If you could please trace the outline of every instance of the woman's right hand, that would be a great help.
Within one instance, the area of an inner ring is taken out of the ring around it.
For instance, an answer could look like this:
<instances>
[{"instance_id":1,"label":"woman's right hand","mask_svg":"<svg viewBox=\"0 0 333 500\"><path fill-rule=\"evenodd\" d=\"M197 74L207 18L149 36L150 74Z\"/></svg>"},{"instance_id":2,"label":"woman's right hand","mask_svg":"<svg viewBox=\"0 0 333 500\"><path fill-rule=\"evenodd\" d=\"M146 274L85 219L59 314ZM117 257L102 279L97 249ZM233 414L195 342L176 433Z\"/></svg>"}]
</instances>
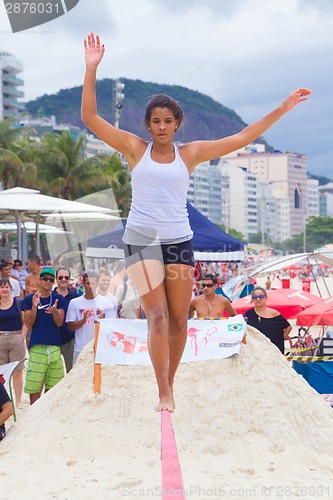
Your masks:
<instances>
[{"instance_id":1,"label":"woman's right hand","mask_svg":"<svg viewBox=\"0 0 333 500\"><path fill-rule=\"evenodd\" d=\"M100 39L99 35L94 36L94 33L90 33L84 41L85 57L86 66L96 68L102 59L105 51L105 46L100 44Z\"/></svg>"}]
</instances>

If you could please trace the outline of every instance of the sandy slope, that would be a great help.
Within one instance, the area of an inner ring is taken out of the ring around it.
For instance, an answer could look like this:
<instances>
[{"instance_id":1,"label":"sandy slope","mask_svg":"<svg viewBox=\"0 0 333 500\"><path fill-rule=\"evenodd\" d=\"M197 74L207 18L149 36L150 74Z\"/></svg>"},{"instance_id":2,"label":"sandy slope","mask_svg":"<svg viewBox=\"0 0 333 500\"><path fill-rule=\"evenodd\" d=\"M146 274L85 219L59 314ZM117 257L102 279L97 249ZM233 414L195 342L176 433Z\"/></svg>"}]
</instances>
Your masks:
<instances>
[{"instance_id":1,"label":"sandy slope","mask_svg":"<svg viewBox=\"0 0 333 500\"><path fill-rule=\"evenodd\" d=\"M172 416L187 499L244 498L333 498L333 412L316 392L290 366L271 343L256 330L249 328L247 345L243 346L240 357L223 360L182 364L177 377L175 391L177 410ZM1 499L56 499L161 498L160 415L153 410L157 397L152 367L104 366L102 370L102 395L93 394L93 362L92 345L88 345L70 374L32 407L23 412L0 445L1 470L0 475Z\"/></svg>"}]
</instances>

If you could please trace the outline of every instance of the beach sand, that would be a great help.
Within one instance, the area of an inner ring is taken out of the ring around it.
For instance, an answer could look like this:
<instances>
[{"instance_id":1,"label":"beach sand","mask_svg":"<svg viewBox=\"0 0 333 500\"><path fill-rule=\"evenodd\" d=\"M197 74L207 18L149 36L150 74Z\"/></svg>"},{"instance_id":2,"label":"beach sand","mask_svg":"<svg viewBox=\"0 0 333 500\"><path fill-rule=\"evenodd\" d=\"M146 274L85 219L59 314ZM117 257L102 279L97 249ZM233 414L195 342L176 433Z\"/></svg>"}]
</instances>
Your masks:
<instances>
[{"instance_id":1,"label":"beach sand","mask_svg":"<svg viewBox=\"0 0 333 500\"><path fill-rule=\"evenodd\" d=\"M240 356L221 360L180 364L175 386L176 410L172 416L186 498L205 500L224 498L333 498L333 411L281 355L277 348L255 329L248 327L247 344L242 346ZM86 347L73 370L56 386L32 406L19 411L17 422L8 429L7 437L0 445L1 469L0 478L2 500L23 499L56 499L161 498L161 415L153 410L157 400L156 386L152 367L103 366L101 395L93 393L93 343ZM178 498L172 490L168 498Z\"/></svg>"}]
</instances>

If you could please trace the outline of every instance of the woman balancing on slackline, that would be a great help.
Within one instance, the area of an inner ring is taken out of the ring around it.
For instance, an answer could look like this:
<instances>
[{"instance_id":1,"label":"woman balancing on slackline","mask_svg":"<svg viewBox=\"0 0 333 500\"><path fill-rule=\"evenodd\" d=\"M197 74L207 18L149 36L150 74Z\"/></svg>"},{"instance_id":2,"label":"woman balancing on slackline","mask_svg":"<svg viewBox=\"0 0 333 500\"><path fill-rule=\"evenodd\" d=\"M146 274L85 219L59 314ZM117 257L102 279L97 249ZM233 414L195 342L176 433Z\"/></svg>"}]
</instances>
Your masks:
<instances>
[{"instance_id":1,"label":"woman balancing on slackline","mask_svg":"<svg viewBox=\"0 0 333 500\"><path fill-rule=\"evenodd\" d=\"M192 234L186 208L186 198L189 185L189 176L198 164L223 156L252 142L299 103L306 100L312 92L305 88L296 89L271 113L232 136L210 141L197 141L177 146L173 143L174 137L183 120L183 111L178 102L166 95L156 95L151 97L147 105L144 119L152 140L148 142L133 134L116 128L98 115L95 89L97 68L104 55L105 48L98 35L90 33L84 41L86 69L82 99L82 120L94 134L126 157L132 176L132 202L124 235L126 267L131 280L138 292L147 317L149 351L158 384L159 400L156 410L174 411L175 405L173 394L174 377L182 356L187 336L187 320L192 291L194 262L192 247Z\"/></svg>"}]
</instances>

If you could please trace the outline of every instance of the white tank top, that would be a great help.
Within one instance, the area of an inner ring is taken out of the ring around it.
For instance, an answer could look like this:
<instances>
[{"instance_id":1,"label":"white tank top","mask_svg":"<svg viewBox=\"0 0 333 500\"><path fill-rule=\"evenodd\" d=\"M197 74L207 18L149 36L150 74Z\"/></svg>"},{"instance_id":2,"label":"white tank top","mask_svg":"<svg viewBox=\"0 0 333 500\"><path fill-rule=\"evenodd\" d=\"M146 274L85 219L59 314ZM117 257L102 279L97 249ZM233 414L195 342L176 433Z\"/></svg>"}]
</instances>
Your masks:
<instances>
[{"instance_id":1,"label":"white tank top","mask_svg":"<svg viewBox=\"0 0 333 500\"><path fill-rule=\"evenodd\" d=\"M123 239L124 243L142 246L183 242L192 238L193 233L190 227L186 203L187 194L189 186L189 175L188 170L179 153L178 147L174 144L175 158L172 163L164 164L156 162L151 159L152 141L148 146L143 156L132 172L132 202Z\"/></svg>"}]
</instances>

